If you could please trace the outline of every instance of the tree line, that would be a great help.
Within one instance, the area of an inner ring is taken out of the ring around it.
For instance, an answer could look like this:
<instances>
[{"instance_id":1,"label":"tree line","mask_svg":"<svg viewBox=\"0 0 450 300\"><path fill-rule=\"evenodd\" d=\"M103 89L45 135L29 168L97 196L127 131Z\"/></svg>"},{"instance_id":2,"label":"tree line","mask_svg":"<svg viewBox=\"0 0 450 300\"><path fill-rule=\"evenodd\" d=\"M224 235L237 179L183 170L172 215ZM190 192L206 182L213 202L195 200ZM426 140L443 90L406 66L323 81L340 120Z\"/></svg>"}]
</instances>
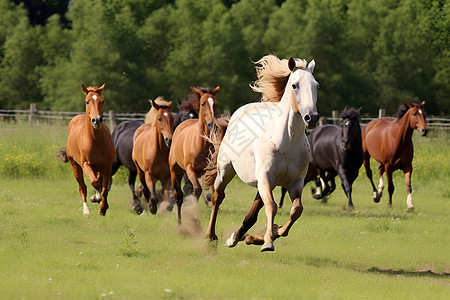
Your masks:
<instances>
[{"instance_id":1,"label":"tree line","mask_svg":"<svg viewBox=\"0 0 450 300\"><path fill-rule=\"evenodd\" d=\"M270 53L282 58L297 57L316 61L315 76L320 85L318 92L318 110L323 115L330 115L332 110L340 110L346 107L362 107L362 114L375 115L381 106L394 115L399 105L408 101L427 101L426 110L432 115L450 115L450 47L449 43L450 3L445 0L195 0L149 1L125 0L18 1L0 0L0 109L26 109L32 101L45 110L84 110L84 104L81 84L99 86L106 82L104 94L106 108L122 112L143 112L149 109L148 100L161 96L175 102L186 99L193 86L222 87L217 97L220 109L232 111L246 103L259 100L260 96L249 89L249 83L256 79L253 62Z\"/></svg>"}]
</instances>

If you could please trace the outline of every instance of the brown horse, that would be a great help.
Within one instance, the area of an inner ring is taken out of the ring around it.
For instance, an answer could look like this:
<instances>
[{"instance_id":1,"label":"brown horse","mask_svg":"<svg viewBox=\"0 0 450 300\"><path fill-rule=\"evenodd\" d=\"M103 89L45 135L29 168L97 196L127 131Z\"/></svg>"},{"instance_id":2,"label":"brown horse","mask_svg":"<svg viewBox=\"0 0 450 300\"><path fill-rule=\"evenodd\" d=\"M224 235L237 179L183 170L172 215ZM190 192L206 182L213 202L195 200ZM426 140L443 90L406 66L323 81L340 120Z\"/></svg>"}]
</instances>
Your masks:
<instances>
[{"instance_id":1,"label":"brown horse","mask_svg":"<svg viewBox=\"0 0 450 300\"><path fill-rule=\"evenodd\" d=\"M369 122L362 132L362 142L364 154L364 164L367 176L371 182L373 189L373 200L378 203L380 200L384 186L382 178L383 173L386 172L388 183L389 201L387 206L392 207L392 195L394 191L394 187L392 178L392 174L395 170L402 169L405 175L407 195L407 207L409 211L414 209L411 193L411 182L413 151L412 137L414 129L418 129L422 136L427 135L426 113L423 108L425 101L419 104L408 102L408 107L405 105L400 106L398 110L398 119L386 117L376 119ZM375 186L372 177L372 172L370 168L370 156L380 163L379 168L379 182L378 191Z\"/></svg>"},{"instance_id":2,"label":"brown horse","mask_svg":"<svg viewBox=\"0 0 450 300\"><path fill-rule=\"evenodd\" d=\"M107 198L108 194L108 186L111 176L112 166L115 156L113 140L109 129L102 121L104 100L101 94L105 86L105 83L100 87L86 87L82 83L82 89L85 95L86 111L86 115L78 115L71 120L68 127L68 141L66 151L62 159L71 163L75 177L79 185L79 189L83 202L83 215L89 215L90 213L86 202L87 192L87 188L84 182L83 173L84 172L97 192L91 199L92 202L100 202L100 214L105 215L108 208Z\"/></svg>"},{"instance_id":3,"label":"brown horse","mask_svg":"<svg viewBox=\"0 0 450 300\"><path fill-rule=\"evenodd\" d=\"M135 131L133 139L133 143L132 160L136 166L138 175L143 187L143 192L146 199L149 203L149 209L152 214L156 214L158 200L155 189L155 185L158 180L162 181L164 189L164 197L166 202L170 208L170 188L171 188L169 167L168 165L169 147L171 146L173 131L173 122L174 118L170 110L172 102L169 102L168 105L159 105L154 101L151 103L156 110L156 115L152 123L143 124Z\"/></svg>"},{"instance_id":4,"label":"brown horse","mask_svg":"<svg viewBox=\"0 0 450 300\"><path fill-rule=\"evenodd\" d=\"M217 102L215 98L221 87L217 86L211 93L195 88L194 91L200 95L199 119L190 119L182 122L176 129L173 136L173 144L170 150L169 158L169 162L172 184L175 190L175 198L177 203L178 213L178 222L181 223L181 208L183 201L183 193L181 189L181 181L184 171L193 185L194 195L197 200L202 192L198 179L204 172L211 145L204 137L209 135L215 118L214 112L217 110Z\"/></svg>"}]
</instances>

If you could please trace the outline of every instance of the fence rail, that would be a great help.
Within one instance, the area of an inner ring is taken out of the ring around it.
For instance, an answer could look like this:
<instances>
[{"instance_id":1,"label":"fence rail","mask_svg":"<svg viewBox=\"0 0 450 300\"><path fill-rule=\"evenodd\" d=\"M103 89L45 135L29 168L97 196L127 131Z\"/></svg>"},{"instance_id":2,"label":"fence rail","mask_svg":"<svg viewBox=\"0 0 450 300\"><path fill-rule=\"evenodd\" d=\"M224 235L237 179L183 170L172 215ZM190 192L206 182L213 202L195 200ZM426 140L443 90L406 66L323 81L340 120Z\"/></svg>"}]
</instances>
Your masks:
<instances>
[{"instance_id":1,"label":"fence rail","mask_svg":"<svg viewBox=\"0 0 450 300\"><path fill-rule=\"evenodd\" d=\"M36 123L39 119L46 120L69 120L79 114L84 114L84 112L58 111L50 111L38 110L35 104L31 103L30 109L24 110L10 110L0 109L0 117L5 121L14 121L17 119L27 119L30 124ZM116 126L117 122L133 120L143 120L146 113L115 113L112 109L106 114L104 115L104 119L108 121L112 131ZM427 117L427 122L429 129L439 129L450 130L450 117ZM333 111L331 117L322 117L320 123L323 124L329 123L334 124L339 124L339 111ZM376 118L377 117L361 117L361 126L364 127L367 123ZM380 108L378 116L379 117L385 116L385 110Z\"/></svg>"}]
</instances>

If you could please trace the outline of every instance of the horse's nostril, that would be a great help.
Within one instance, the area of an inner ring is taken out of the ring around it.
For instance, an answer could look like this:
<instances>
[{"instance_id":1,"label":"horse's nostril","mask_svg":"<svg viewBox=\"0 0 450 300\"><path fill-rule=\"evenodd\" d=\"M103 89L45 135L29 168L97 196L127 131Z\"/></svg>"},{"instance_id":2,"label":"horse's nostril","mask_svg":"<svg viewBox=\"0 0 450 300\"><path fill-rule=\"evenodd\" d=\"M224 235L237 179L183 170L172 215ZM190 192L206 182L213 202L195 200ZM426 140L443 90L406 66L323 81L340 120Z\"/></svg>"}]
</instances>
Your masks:
<instances>
[{"instance_id":1,"label":"horse's nostril","mask_svg":"<svg viewBox=\"0 0 450 300\"><path fill-rule=\"evenodd\" d=\"M103 122L103 118L101 116L99 119L100 123Z\"/></svg>"},{"instance_id":2,"label":"horse's nostril","mask_svg":"<svg viewBox=\"0 0 450 300\"><path fill-rule=\"evenodd\" d=\"M311 121L311 117L308 113L304 118L305 121L307 122Z\"/></svg>"}]
</instances>

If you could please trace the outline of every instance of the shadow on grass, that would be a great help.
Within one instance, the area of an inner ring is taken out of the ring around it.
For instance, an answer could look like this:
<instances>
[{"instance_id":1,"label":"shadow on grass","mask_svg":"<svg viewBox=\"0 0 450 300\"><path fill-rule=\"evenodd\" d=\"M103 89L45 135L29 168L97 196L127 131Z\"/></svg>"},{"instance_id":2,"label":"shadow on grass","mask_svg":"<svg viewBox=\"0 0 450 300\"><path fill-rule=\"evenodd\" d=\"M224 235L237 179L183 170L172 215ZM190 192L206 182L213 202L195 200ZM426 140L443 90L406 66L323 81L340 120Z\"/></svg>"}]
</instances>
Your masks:
<instances>
[{"instance_id":1,"label":"shadow on grass","mask_svg":"<svg viewBox=\"0 0 450 300\"><path fill-rule=\"evenodd\" d=\"M379 273L394 276L407 276L428 277L448 278L450 277L450 273L444 272L442 273L436 272L430 269L428 270L410 271L399 269L401 270L387 269L381 269L377 267L372 267L366 270L371 273Z\"/></svg>"}]
</instances>

